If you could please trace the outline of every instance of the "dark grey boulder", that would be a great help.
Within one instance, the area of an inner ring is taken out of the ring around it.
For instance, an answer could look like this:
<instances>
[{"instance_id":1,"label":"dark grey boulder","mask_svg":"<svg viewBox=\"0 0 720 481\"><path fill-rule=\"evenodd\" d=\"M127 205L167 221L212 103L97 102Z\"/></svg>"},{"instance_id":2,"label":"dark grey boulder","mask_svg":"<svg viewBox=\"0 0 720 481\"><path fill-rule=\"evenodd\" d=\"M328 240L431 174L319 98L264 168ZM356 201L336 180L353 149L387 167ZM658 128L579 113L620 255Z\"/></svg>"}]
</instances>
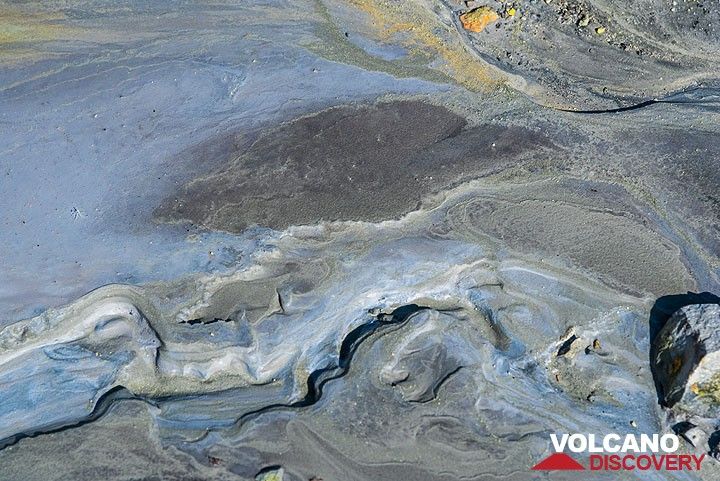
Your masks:
<instances>
[{"instance_id":1,"label":"dark grey boulder","mask_svg":"<svg viewBox=\"0 0 720 481\"><path fill-rule=\"evenodd\" d=\"M651 350L651 365L660 401L663 405L692 414L705 417L714 417L720 414L720 304L697 304L686 306L674 313L655 338Z\"/></svg>"}]
</instances>

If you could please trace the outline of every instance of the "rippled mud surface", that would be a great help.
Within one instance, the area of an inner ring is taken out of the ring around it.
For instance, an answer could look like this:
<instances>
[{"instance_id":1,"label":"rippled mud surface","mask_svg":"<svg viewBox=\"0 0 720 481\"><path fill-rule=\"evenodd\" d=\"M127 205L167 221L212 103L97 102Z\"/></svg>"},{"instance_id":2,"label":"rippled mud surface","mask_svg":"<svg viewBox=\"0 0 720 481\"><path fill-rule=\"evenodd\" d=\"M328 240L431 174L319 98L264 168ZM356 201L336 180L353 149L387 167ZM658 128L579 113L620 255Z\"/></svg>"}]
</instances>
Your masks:
<instances>
[{"instance_id":1,"label":"rippled mud surface","mask_svg":"<svg viewBox=\"0 0 720 481\"><path fill-rule=\"evenodd\" d=\"M653 340L672 314L684 305L718 303L720 290L720 148L716 48L717 9L694 2L406 2L322 0L288 4L263 3L178 5L162 2L122 6L101 2L51 8L40 4L0 6L0 124L1 259L0 316L0 480L474 480L577 479L577 473L534 472L529 469L552 452L550 433L668 433L689 422L710 437L700 443L685 437L680 452L708 452L701 472L674 472L671 479L717 479L720 469L711 453L720 434L714 408L680 411L662 402L652 365ZM588 473L584 479L669 479L666 472ZM492 21L470 30L459 16L482 6L496 12ZM713 374L712 355L702 371Z\"/></svg>"}]
</instances>

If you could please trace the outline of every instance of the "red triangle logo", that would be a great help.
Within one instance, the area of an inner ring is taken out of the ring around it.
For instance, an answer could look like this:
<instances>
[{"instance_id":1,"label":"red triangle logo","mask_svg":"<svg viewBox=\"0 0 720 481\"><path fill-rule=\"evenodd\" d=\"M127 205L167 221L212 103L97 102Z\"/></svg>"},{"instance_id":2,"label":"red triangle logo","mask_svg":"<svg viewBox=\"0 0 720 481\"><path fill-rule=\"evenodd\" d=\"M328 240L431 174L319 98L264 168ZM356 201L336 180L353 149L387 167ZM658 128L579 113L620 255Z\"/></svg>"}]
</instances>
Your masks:
<instances>
[{"instance_id":1,"label":"red triangle logo","mask_svg":"<svg viewBox=\"0 0 720 481\"><path fill-rule=\"evenodd\" d=\"M540 470L544 471L557 470L585 470L584 466L583 466L567 454L563 453L555 453L546 458L530 469L535 470Z\"/></svg>"}]
</instances>

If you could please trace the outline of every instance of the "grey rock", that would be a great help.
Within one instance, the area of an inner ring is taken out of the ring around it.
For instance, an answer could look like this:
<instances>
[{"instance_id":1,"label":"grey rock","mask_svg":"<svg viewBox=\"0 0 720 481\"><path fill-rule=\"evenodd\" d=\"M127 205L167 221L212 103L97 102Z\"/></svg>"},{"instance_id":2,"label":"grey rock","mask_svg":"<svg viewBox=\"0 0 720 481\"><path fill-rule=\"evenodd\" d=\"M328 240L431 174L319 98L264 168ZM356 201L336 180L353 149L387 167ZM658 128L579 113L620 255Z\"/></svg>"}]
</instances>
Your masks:
<instances>
[{"instance_id":1,"label":"grey rock","mask_svg":"<svg viewBox=\"0 0 720 481\"><path fill-rule=\"evenodd\" d=\"M718 329L720 322L720 306L714 304L686 306L675 313L662 328L653 342L651 353L652 368L660 400L664 405L701 416L714 416L720 412L720 333Z\"/></svg>"},{"instance_id":2,"label":"grey rock","mask_svg":"<svg viewBox=\"0 0 720 481\"><path fill-rule=\"evenodd\" d=\"M707 434L703 430L698 427L692 427L682 434L683 439L687 442L692 446L696 448L701 447L707 443L708 438Z\"/></svg>"}]
</instances>

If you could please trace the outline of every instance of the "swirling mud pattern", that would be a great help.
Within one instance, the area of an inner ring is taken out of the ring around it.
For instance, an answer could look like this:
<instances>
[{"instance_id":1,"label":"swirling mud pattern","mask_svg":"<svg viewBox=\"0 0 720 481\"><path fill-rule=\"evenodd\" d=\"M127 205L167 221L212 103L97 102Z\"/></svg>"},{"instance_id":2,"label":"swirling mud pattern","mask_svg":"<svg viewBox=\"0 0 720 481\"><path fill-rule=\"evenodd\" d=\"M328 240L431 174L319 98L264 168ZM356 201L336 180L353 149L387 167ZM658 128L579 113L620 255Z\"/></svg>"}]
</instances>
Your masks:
<instances>
[{"instance_id":1,"label":"swirling mud pattern","mask_svg":"<svg viewBox=\"0 0 720 481\"><path fill-rule=\"evenodd\" d=\"M448 1L310 0L296 4L139 2L124 6L99 1L77 4L0 6L1 134L0 228L0 481L178 480L330 481L596 479L711 480L720 477L720 145L718 9L705 2ZM595 469L590 450L557 449L552 440L564 434L674 435L677 459L702 459L698 469ZM579 463L584 472L535 466L559 458Z\"/></svg>"}]
</instances>

